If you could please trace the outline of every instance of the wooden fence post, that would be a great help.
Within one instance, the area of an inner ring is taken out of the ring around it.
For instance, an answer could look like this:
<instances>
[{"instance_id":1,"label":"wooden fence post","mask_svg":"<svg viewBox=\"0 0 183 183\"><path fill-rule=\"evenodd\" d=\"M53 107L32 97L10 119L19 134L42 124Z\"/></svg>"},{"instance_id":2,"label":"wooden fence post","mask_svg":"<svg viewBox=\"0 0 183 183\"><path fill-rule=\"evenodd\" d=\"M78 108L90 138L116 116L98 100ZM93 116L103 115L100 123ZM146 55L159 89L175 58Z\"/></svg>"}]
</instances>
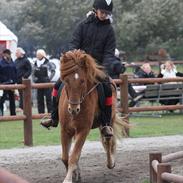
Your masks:
<instances>
[{"instance_id":1,"label":"wooden fence post","mask_svg":"<svg viewBox=\"0 0 183 183\"><path fill-rule=\"evenodd\" d=\"M124 115L128 116L126 118L127 122L129 122L128 111L129 113L128 104L128 76L124 74L122 74L121 73L120 78L122 81L122 83L120 85L120 102L122 110L124 114ZM130 129L126 128L126 133L129 137L129 130Z\"/></svg>"},{"instance_id":2,"label":"wooden fence post","mask_svg":"<svg viewBox=\"0 0 183 183\"><path fill-rule=\"evenodd\" d=\"M150 177L150 183L157 183L157 174L152 166L152 161L155 160L157 160L160 164L162 161L162 154L160 153L150 153L149 156L149 163Z\"/></svg>"},{"instance_id":3,"label":"wooden fence post","mask_svg":"<svg viewBox=\"0 0 183 183\"><path fill-rule=\"evenodd\" d=\"M32 106L31 102L32 104L31 91L31 83L30 79L23 79L22 84L23 84L25 85L25 89L23 91L23 108L24 114L26 117L26 119L24 121L24 145L31 146L33 145L32 128Z\"/></svg>"},{"instance_id":4,"label":"wooden fence post","mask_svg":"<svg viewBox=\"0 0 183 183\"><path fill-rule=\"evenodd\" d=\"M167 163L162 163L158 165L157 170L157 183L169 183L169 181L162 180L161 175L162 173L166 172L171 173L171 165Z\"/></svg>"}]
</instances>

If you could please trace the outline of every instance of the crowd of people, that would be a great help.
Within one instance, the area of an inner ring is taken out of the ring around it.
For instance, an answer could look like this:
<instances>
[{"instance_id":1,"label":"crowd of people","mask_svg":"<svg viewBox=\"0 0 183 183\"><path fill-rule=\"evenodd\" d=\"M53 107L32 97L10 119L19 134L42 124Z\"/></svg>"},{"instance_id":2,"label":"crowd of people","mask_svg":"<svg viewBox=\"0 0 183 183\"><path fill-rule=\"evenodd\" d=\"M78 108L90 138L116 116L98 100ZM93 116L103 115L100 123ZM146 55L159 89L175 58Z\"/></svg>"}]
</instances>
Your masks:
<instances>
[{"instance_id":1,"label":"crowd of people","mask_svg":"<svg viewBox=\"0 0 183 183\"><path fill-rule=\"evenodd\" d=\"M164 64L160 65L160 69L159 73L156 74L152 69L151 64L147 62L143 64L139 67L136 68L134 72L134 78L170 78L183 77L183 73L177 71L175 64L169 59L164 62ZM133 86L134 90L138 93L140 93L140 94L137 100L135 100L132 98L131 102L129 104L130 107L132 107L136 105L141 98L143 98L143 94L145 89L145 87L139 87L140 85L139 83L138 86ZM175 99L171 100L160 100L160 103L166 105L174 105L178 103L179 101L179 99ZM176 83L174 82L169 82L169 84L172 83ZM139 92L138 90L139 88Z\"/></svg>"},{"instance_id":2,"label":"crowd of people","mask_svg":"<svg viewBox=\"0 0 183 183\"><path fill-rule=\"evenodd\" d=\"M26 55L26 53L24 49L20 47L19 46L16 50L16 59L14 62L11 57L11 52L9 49L5 49L2 53L2 58L0 61L0 84L22 84L22 80L25 79L30 78L31 75L33 79L33 82L38 83L43 83L50 82L54 75L55 71L55 65L48 60L45 51L42 49L38 49L36 53L36 59L33 66L31 64L29 60ZM37 92L37 103L38 113L45 113L44 98L46 98L47 112L51 113L52 109L51 89L38 89ZM15 91L13 90L1 90L0 101L0 115L4 115L4 104L6 100L9 100L10 115L16 115L15 95ZM18 90L19 96L19 111L23 110L23 92L22 90Z\"/></svg>"}]
</instances>

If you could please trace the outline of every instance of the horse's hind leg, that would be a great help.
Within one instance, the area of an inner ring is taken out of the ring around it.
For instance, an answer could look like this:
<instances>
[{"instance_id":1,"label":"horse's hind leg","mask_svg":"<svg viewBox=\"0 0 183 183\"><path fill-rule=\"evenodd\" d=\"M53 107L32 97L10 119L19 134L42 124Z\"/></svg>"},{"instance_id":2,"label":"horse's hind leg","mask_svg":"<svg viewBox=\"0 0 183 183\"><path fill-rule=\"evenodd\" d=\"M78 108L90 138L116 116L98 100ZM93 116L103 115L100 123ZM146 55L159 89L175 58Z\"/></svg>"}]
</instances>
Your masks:
<instances>
[{"instance_id":1,"label":"horse's hind leg","mask_svg":"<svg viewBox=\"0 0 183 183\"><path fill-rule=\"evenodd\" d=\"M108 138L102 137L102 143L106 152L107 156L107 166L110 170L111 169L115 167L115 162L116 146L116 140L114 136L110 138Z\"/></svg>"}]
</instances>

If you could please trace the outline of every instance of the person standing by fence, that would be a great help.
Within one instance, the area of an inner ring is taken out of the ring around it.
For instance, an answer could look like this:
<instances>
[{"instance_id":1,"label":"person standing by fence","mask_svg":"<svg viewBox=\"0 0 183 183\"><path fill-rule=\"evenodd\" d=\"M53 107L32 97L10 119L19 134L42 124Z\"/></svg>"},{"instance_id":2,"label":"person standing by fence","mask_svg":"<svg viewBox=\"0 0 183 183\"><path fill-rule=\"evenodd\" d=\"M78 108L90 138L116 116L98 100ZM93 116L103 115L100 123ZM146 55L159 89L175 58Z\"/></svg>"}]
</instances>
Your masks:
<instances>
[{"instance_id":1,"label":"person standing by fence","mask_svg":"<svg viewBox=\"0 0 183 183\"><path fill-rule=\"evenodd\" d=\"M11 55L11 51L9 49L5 49L3 52L2 60L0 62L0 84L13 84L17 83L17 70L15 64L12 60ZM4 103L6 99L9 99L10 105L10 115L16 115L15 106L15 102L14 91L10 90L5 90L3 91L3 95L0 99L0 112L2 116L4 113Z\"/></svg>"},{"instance_id":2,"label":"person standing by fence","mask_svg":"<svg viewBox=\"0 0 183 183\"><path fill-rule=\"evenodd\" d=\"M16 51L16 58L15 62L17 70L17 82L18 84L22 84L22 79L25 78L25 79L29 77L31 75L32 69L31 65L27 57L26 56L25 51L20 47L18 47ZM22 109L23 109L23 91L21 90L19 90L20 101L19 102L19 108Z\"/></svg>"},{"instance_id":3,"label":"person standing by fence","mask_svg":"<svg viewBox=\"0 0 183 183\"><path fill-rule=\"evenodd\" d=\"M36 83L45 83L50 82L53 77L55 73L55 66L46 58L46 54L44 50L43 49L39 49L36 53L36 60L34 64L33 71L33 81ZM52 112L52 104L51 93L51 89L49 88L44 88L42 89L38 89L37 92L37 99L38 109L38 113L45 113L44 97L46 97L46 101L47 109L48 113Z\"/></svg>"}]
</instances>

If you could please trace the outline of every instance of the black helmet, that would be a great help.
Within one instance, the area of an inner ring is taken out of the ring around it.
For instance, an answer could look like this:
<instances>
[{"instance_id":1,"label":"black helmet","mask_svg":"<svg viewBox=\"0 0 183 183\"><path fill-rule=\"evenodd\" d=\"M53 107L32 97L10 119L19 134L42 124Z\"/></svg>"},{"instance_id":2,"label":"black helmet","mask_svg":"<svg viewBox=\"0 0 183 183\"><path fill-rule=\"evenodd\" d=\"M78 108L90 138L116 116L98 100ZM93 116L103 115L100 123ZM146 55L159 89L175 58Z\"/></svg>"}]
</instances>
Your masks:
<instances>
[{"instance_id":1,"label":"black helmet","mask_svg":"<svg viewBox=\"0 0 183 183\"><path fill-rule=\"evenodd\" d=\"M94 0L93 8L97 10L98 9L104 10L111 13L113 8L113 4L112 0Z\"/></svg>"}]
</instances>

